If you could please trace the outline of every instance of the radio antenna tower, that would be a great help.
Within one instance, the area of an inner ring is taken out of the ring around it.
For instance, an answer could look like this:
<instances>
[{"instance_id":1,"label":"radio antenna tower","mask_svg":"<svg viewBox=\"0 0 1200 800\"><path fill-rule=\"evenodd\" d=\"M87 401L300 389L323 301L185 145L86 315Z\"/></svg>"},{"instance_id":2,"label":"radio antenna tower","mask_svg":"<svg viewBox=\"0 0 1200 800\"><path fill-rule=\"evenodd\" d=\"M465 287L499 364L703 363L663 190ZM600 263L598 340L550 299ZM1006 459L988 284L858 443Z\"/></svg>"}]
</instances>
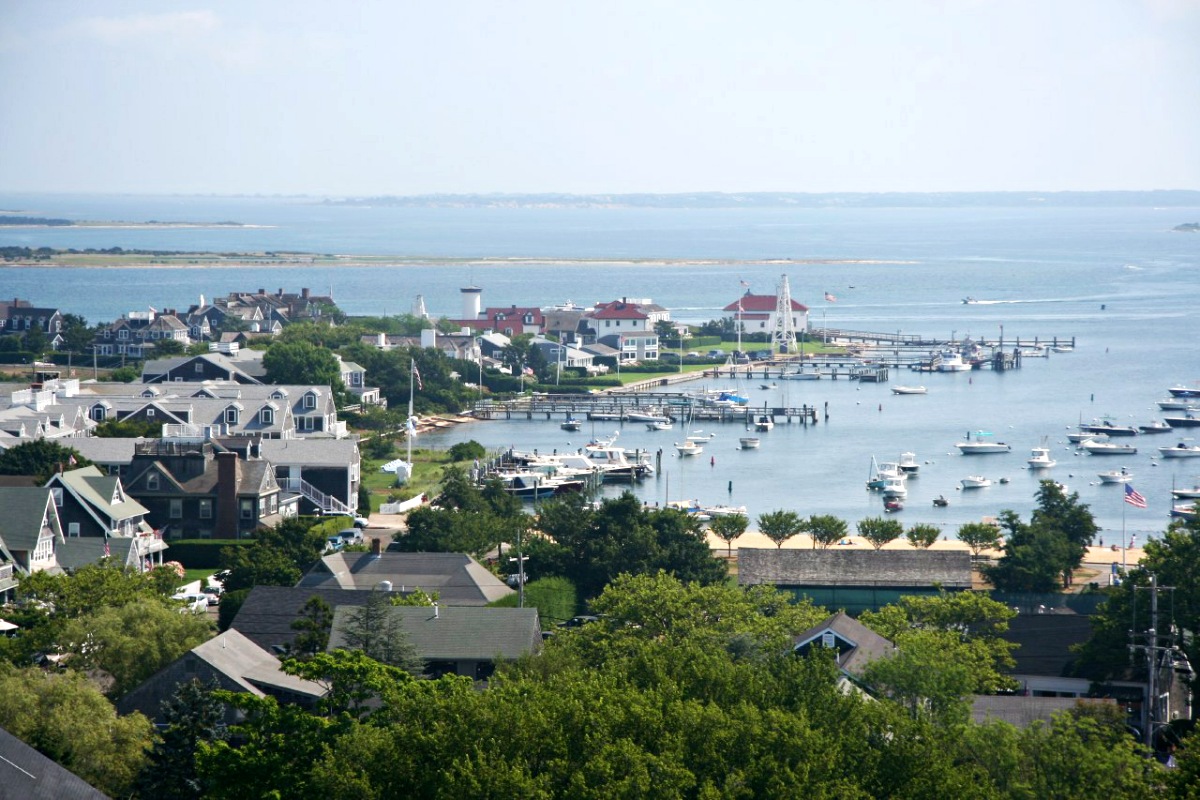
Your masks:
<instances>
[{"instance_id":1,"label":"radio antenna tower","mask_svg":"<svg viewBox=\"0 0 1200 800\"><path fill-rule=\"evenodd\" d=\"M777 301L775 315L772 327L772 346L775 354L791 354L796 344L796 335L793 317L793 311L788 278L786 274L782 276L777 288Z\"/></svg>"}]
</instances>

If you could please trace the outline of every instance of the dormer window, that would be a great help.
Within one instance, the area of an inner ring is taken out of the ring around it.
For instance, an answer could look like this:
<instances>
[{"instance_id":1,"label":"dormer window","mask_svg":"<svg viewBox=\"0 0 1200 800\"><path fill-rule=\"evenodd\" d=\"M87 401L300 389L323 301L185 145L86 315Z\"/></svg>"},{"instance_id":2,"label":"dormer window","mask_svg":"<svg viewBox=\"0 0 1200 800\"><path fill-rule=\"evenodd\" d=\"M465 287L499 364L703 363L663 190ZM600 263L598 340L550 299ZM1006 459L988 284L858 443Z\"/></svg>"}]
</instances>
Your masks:
<instances>
[{"instance_id":1,"label":"dormer window","mask_svg":"<svg viewBox=\"0 0 1200 800\"><path fill-rule=\"evenodd\" d=\"M315 393L309 392L304 397L304 408L309 409L315 409L317 405L317 399Z\"/></svg>"},{"instance_id":2,"label":"dormer window","mask_svg":"<svg viewBox=\"0 0 1200 800\"><path fill-rule=\"evenodd\" d=\"M202 361L197 361L194 366L194 371L197 373L203 373L204 369L204 365Z\"/></svg>"},{"instance_id":3,"label":"dormer window","mask_svg":"<svg viewBox=\"0 0 1200 800\"><path fill-rule=\"evenodd\" d=\"M91 408L91 419L98 422L102 422L106 419L107 409L102 405L96 405Z\"/></svg>"},{"instance_id":4,"label":"dormer window","mask_svg":"<svg viewBox=\"0 0 1200 800\"><path fill-rule=\"evenodd\" d=\"M61 508L63 504L63 489L60 487L53 487L51 491L54 501L55 506Z\"/></svg>"},{"instance_id":5,"label":"dormer window","mask_svg":"<svg viewBox=\"0 0 1200 800\"><path fill-rule=\"evenodd\" d=\"M155 408L147 408L145 411L145 417L151 418L155 416Z\"/></svg>"},{"instance_id":6,"label":"dormer window","mask_svg":"<svg viewBox=\"0 0 1200 800\"><path fill-rule=\"evenodd\" d=\"M239 413L237 407L229 406L225 411L225 422L228 424L233 424L235 425L239 423Z\"/></svg>"},{"instance_id":7,"label":"dormer window","mask_svg":"<svg viewBox=\"0 0 1200 800\"><path fill-rule=\"evenodd\" d=\"M260 410L259 418L261 424L269 425L274 423L274 410L269 407L265 407Z\"/></svg>"},{"instance_id":8,"label":"dormer window","mask_svg":"<svg viewBox=\"0 0 1200 800\"><path fill-rule=\"evenodd\" d=\"M147 490L152 491L157 491L160 487L160 476L156 473L152 473L147 476L146 485Z\"/></svg>"}]
</instances>

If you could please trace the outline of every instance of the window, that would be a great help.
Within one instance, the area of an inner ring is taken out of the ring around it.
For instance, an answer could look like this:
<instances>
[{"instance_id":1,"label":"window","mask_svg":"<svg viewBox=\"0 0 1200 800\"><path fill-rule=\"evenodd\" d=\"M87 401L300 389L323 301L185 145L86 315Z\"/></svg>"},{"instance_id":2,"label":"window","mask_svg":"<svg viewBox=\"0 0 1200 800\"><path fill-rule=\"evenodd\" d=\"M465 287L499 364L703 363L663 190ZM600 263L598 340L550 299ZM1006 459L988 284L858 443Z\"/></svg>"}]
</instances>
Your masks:
<instances>
[{"instance_id":1,"label":"window","mask_svg":"<svg viewBox=\"0 0 1200 800\"><path fill-rule=\"evenodd\" d=\"M155 417L155 408L147 408L145 412L145 417Z\"/></svg>"},{"instance_id":2,"label":"window","mask_svg":"<svg viewBox=\"0 0 1200 800\"><path fill-rule=\"evenodd\" d=\"M316 401L317 399L315 393L309 392L304 397L304 408L309 409L315 409L317 405Z\"/></svg>"},{"instance_id":3,"label":"window","mask_svg":"<svg viewBox=\"0 0 1200 800\"><path fill-rule=\"evenodd\" d=\"M78 537L80 534L80 523L76 522L72 522L68 524L68 537Z\"/></svg>"},{"instance_id":4,"label":"window","mask_svg":"<svg viewBox=\"0 0 1200 800\"><path fill-rule=\"evenodd\" d=\"M202 373L204 370L204 363L201 361L197 361L194 365L194 371L197 373Z\"/></svg>"},{"instance_id":5,"label":"window","mask_svg":"<svg viewBox=\"0 0 1200 800\"><path fill-rule=\"evenodd\" d=\"M171 519L181 519L183 515L182 510L182 499L172 499L170 502L170 508L169 515Z\"/></svg>"},{"instance_id":6,"label":"window","mask_svg":"<svg viewBox=\"0 0 1200 800\"><path fill-rule=\"evenodd\" d=\"M31 561L45 561L51 559L54 553L53 546L53 537L49 536L44 536L39 538L37 545L33 553Z\"/></svg>"},{"instance_id":7,"label":"window","mask_svg":"<svg viewBox=\"0 0 1200 800\"><path fill-rule=\"evenodd\" d=\"M128 329L121 329L118 333L118 338L120 339L127 340L129 337L129 333Z\"/></svg>"},{"instance_id":8,"label":"window","mask_svg":"<svg viewBox=\"0 0 1200 800\"><path fill-rule=\"evenodd\" d=\"M268 407L264 407L260 412L260 422L263 424L273 424L274 420L274 410Z\"/></svg>"},{"instance_id":9,"label":"window","mask_svg":"<svg viewBox=\"0 0 1200 800\"><path fill-rule=\"evenodd\" d=\"M240 502L240 515L241 519L254 519L254 501L251 499L242 499Z\"/></svg>"},{"instance_id":10,"label":"window","mask_svg":"<svg viewBox=\"0 0 1200 800\"><path fill-rule=\"evenodd\" d=\"M200 499L199 502L198 515L200 519L212 519L212 499Z\"/></svg>"},{"instance_id":11,"label":"window","mask_svg":"<svg viewBox=\"0 0 1200 800\"><path fill-rule=\"evenodd\" d=\"M55 506L61 508L63 504L63 489L60 487L53 487L51 490Z\"/></svg>"},{"instance_id":12,"label":"window","mask_svg":"<svg viewBox=\"0 0 1200 800\"><path fill-rule=\"evenodd\" d=\"M147 476L146 485L147 490L156 491L160 488L160 476L156 473L152 473Z\"/></svg>"},{"instance_id":13,"label":"window","mask_svg":"<svg viewBox=\"0 0 1200 800\"><path fill-rule=\"evenodd\" d=\"M230 407L226 409L225 418L226 423L231 424L238 424L239 419L238 410L234 407Z\"/></svg>"}]
</instances>

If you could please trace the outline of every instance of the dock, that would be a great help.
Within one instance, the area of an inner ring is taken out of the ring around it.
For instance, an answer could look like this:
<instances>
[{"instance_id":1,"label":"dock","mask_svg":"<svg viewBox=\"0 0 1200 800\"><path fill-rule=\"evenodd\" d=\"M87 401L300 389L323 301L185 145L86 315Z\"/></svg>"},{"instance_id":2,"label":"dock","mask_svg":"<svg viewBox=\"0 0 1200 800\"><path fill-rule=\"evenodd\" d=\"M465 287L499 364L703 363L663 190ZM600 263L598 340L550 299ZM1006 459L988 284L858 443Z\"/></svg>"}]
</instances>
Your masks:
<instances>
[{"instance_id":1,"label":"dock","mask_svg":"<svg viewBox=\"0 0 1200 800\"><path fill-rule=\"evenodd\" d=\"M478 401L470 413L474 418L488 420L500 419L561 420L573 419L642 424L638 419L630 419L631 414L659 414L678 422L705 421L746 425L761 416L767 416L775 423L815 424L821 419L817 408L807 405L784 407L767 405L719 405L706 403L701 399L678 392L660 393L626 391L619 393L589 394L551 394L520 397L506 401ZM690 373L693 379L703 376L699 373Z\"/></svg>"}]
</instances>

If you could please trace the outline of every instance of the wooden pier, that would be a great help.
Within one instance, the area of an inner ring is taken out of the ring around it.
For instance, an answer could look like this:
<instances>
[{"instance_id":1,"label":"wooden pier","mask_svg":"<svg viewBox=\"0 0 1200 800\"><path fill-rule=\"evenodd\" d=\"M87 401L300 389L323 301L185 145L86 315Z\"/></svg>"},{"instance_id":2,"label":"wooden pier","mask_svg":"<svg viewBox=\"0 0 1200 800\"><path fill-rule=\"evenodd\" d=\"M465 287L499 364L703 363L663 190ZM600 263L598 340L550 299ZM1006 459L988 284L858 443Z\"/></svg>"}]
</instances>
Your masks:
<instances>
[{"instance_id":1,"label":"wooden pier","mask_svg":"<svg viewBox=\"0 0 1200 800\"><path fill-rule=\"evenodd\" d=\"M762 405L740 405L710 404L700 399L680 393L633 393L584 395L574 394L555 395L551 394L517 398L509 401L478 401L470 413L474 418L488 420L497 419L562 420L573 419L623 424L644 425L644 420L630 419L630 415L645 414L662 415L679 422L704 421L723 423L751 424L757 417L766 416L776 423L816 424L820 417L817 408L805 405L789 407Z\"/></svg>"}]
</instances>

